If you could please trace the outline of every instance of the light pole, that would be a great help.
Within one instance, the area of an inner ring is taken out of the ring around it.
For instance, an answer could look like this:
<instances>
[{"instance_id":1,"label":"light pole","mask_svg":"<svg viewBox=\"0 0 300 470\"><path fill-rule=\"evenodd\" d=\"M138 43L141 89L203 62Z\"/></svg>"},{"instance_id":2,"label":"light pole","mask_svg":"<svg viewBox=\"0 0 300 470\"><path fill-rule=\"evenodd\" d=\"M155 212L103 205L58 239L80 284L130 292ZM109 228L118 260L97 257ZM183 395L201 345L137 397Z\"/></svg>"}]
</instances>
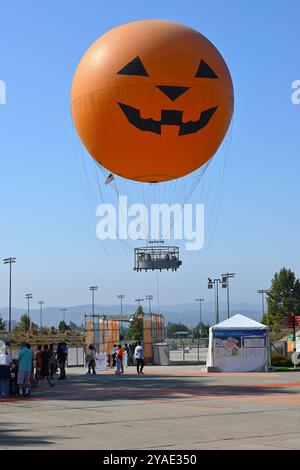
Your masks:
<instances>
[{"instance_id":1,"label":"light pole","mask_svg":"<svg viewBox=\"0 0 300 470\"><path fill-rule=\"evenodd\" d=\"M146 295L145 299L148 300L149 304L149 314L151 314L151 302L153 299L153 295Z\"/></svg>"},{"instance_id":2,"label":"light pole","mask_svg":"<svg viewBox=\"0 0 300 470\"><path fill-rule=\"evenodd\" d=\"M12 272L12 264L16 262L16 258L12 257L2 260L4 264L8 264L10 265L9 274L9 322L8 327L9 335L11 332L11 290Z\"/></svg>"},{"instance_id":3,"label":"light pole","mask_svg":"<svg viewBox=\"0 0 300 470\"><path fill-rule=\"evenodd\" d=\"M123 300L125 297L126 296L122 294L118 294L120 295L117 295L117 297L120 301L121 313L121 318L123 314Z\"/></svg>"},{"instance_id":4,"label":"light pole","mask_svg":"<svg viewBox=\"0 0 300 470\"><path fill-rule=\"evenodd\" d=\"M42 310L44 302L45 301L38 301L38 303L40 306L40 328L42 328Z\"/></svg>"},{"instance_id":5,"label":"light pole","mask_svg":"<svg viewBox=\"0 0 300 470\"><path fill-rule=\"evenodd\" d=\"M209 289L213 289L214 287L215 295L215 304L216 320L216 324L220 323L219 322L219 304L218 287L220 282L221 284L221 279L218 278L213 280L210 278L208 278L208 287Z\"/></svg>"},{"instance_id":6,"label":"light pole","mask_svg":"<svg viewBox=\"0 0 300 470\"><path fill-rule=\"evenodd\" d=\"M203 301L204 303L205 299L201 298L197 298L199 299L195 299L195 302L199 302L199 307L200 309L199 314L200 312L199 323L199 327L200 325L199 332L200 336L202 337L202 310L201 305Z\"/></svg>"},{"instance_id":7,"label":"light pole","mask_svg":"<svg viewBox=\"0 0 300 470\"><path fill-rule=\"evenodd\" d=\"M30 301L33 297L31 293L27 293L25 296L28 302L27 315L29 320L29 324L31 323L30 320Z\"/></svg>"},{"instance_id":8,"label":"light pole","mask_svg":"<svg viewBox=\"0 0 300 470\"><path fill-rule=\"evenodd\" d=\"M256 293L261 294L262 298L262 310L263 316L264 318L265 312L265 303L264 296L268 291L265 289L261 289L256 291L258 292Z\"/></svg>"},{"instance_id":9,"label":"light pole","mask_svg":"<svg viewBox=\"0 0 300 470\"><path fill-rule=\"evenodd\" d=\"M222 288L227 288L227 315L229 319L230 317L230 312L229 295L229 279L235 277L235 273L226 273L221 275L222 277Z\"/></svg>"},{"instance_id":10,"label":"light pole","mask_svg":"<svg viewBox=\"0 0 300 470\"><path fill-rule=\"evenodd\" d=\"M63 312L63 319L64 323L66 323L65 320L66 316L65 318L65 313L67 310L67 308L61 308L60 311Z\"/></svg>"},{"instance_id":11,"label":"light pole","mask_svg":"<svg viewBox=\"0 0 300 470\"><path fill-rule=\"evenodd\" d=\"M135 302L138 302L138 305L140 308L141 304L144 300L143 298L142 298L135 299Z\"/></svg>"},{"instance_id":12,"label":"light pole","mask_svg":"<svg viewBox=\"0 0 300 470\"><path fill-rule=\"evenodd\" d=\"M92 293L92 314L94 315L95 299L95 291L99 290L98 289L98 286L90 286L89 289Z\"/></svg>"},{"instance_id":13,"label":"light pole","mask_svg":"<svg viewBox=\"0 0 300 470\"><path fill-rule=\"evenodd\" d=\"M121 336L120 333L122 333L122 324L123 308L123 300L125 297L126 296L122 294L118 294L120 295L117 295L117 297L120 301L121 314L120 331L119 335Z\"/></svg>"}]
</instances>

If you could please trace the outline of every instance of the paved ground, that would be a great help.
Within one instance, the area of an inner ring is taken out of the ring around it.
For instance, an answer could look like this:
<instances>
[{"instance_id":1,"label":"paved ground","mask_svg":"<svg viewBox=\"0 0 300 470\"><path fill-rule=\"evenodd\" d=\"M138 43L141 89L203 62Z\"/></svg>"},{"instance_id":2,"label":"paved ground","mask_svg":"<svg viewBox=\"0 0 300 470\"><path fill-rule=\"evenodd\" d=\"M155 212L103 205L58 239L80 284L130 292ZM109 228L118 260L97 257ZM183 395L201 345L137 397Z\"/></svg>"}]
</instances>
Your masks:
<instances>
[{"instance_id":1,"label":"paved ground","mask_svg":"<svg viewBox=\"0 0 300 470\"><path fill-rule=\"evenodd\" d=\"M99 373L95 376L86 376L84 369L72 369L66 382L56 382L56 388L50 389L44 384L28 399L0 400L0 449L150 449L300 449L300 373L206 374L198 366L147 367L145 376L136 376L133 368L127 369L125 376L115 377L111 371Z\"/></svg>"}]
</instances>

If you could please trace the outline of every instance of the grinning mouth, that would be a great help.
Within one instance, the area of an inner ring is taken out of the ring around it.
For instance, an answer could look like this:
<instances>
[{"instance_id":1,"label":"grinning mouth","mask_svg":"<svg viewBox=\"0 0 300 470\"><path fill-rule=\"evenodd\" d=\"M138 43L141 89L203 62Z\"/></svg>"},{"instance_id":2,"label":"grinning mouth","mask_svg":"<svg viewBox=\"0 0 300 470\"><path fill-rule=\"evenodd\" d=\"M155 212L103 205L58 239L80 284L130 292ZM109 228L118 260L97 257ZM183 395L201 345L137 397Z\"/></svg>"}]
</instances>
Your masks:
<instances>
[{"instance_id":1,"label":"grinning mouth","mask_svg":"<svg viewBox=\"0 0 300 470\"><path fill-rule=\"evenodd\" d=\"M130 123L140 130L152 132L157 134L161 134L161 126L166 125L179 126L179 130L178 135L180 136L198 132L207 125L217 109L217 106L202 111L198 120L185 122L182 121L183 111L173 110L161 110L161 120L157 121L151 118L145 119L140 117L140 110L119 102L117 102Z\"/></svg>"}]
</instances>

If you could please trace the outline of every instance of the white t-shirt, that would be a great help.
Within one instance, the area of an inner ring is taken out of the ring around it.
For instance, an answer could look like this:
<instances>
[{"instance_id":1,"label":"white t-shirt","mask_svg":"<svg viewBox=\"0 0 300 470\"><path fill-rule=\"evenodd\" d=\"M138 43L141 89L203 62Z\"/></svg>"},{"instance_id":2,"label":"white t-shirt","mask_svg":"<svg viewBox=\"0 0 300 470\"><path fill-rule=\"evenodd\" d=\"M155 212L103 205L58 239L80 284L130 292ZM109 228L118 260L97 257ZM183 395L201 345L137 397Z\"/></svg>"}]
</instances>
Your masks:
<instances>
[{"instance_id":1,"label":"white t-shirt","mask_svg":"<svg viewBox=\"0 0 300 470\"><path fill-rule=\"evenodd\" d=\"M5 354L0 354L0 365L3 365L10 366L12 362L12 360L10 356L11 355Z\"/></svg>"},{"instance_id":2,"label":"white t-shirt","mask_svg":"<svg viewBox=\"0 0 300 470\"><path fill-rule=\"evenodd\" d=\"M144 359L144 352L143 347L138 345L139 346L136 346L134 354L134 358L137 359Z\"/></svg>"}]
</instances>

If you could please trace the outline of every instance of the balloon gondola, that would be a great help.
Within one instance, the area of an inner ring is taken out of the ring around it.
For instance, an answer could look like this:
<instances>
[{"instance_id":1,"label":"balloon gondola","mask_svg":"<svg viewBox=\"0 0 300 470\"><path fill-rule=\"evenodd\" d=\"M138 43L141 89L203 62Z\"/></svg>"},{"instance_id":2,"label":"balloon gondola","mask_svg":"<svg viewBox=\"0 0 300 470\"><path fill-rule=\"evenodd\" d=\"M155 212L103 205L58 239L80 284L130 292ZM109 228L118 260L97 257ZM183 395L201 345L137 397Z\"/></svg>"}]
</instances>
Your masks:
<instances>
[{"instance_id":1,"label":"balloon gondola","mask_svg":"<svg viewBox=\"0 0 300 470\"><path fill-rule=\"evenodd\" d=\"M145 247L134 248L134 270L138 272L139 271L157 270L161 271L164 270L168 270L175 271L181 266L182 262L179 257L179 248L175 246L145 246Z\"/></svg>"}]
</instances>

